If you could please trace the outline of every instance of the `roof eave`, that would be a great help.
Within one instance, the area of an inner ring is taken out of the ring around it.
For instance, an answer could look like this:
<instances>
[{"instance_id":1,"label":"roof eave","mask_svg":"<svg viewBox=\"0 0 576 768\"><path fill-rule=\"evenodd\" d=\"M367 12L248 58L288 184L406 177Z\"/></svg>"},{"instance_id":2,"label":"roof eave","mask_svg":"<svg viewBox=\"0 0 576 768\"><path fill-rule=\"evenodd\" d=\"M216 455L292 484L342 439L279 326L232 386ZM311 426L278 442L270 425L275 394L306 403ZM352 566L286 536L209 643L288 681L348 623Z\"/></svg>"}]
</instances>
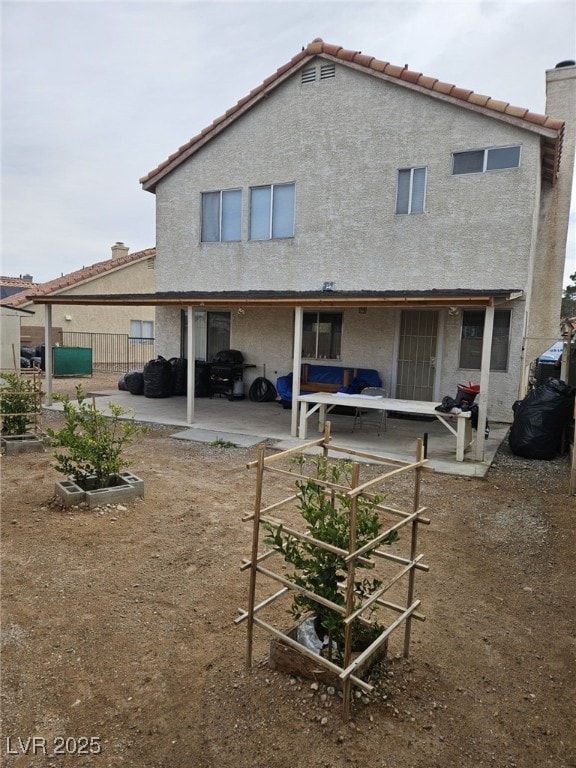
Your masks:
<instances>
[{"instance_id":1,"label":"roof eave","mask_svg":"<svg viewBox=\"0 0 576 768\"><path fill-rule=\"evenodd\" d=\"M233 307L279 307L288 308L303 307L376 308L413 307L482 307L493 306L498 302L515 300L523 296L523 291L519 289L468 291L458 290L437 292L433 291L411 292L360 292L339 293L334 291L316 292L288 292L284 294L271 292L249 293L220 292L194 293L177 292L149 294L98 295L70 296L47 295L30 297L34 304L67 305L151 306L192 306L200 308Z\"/></svg>"}]
</instances>

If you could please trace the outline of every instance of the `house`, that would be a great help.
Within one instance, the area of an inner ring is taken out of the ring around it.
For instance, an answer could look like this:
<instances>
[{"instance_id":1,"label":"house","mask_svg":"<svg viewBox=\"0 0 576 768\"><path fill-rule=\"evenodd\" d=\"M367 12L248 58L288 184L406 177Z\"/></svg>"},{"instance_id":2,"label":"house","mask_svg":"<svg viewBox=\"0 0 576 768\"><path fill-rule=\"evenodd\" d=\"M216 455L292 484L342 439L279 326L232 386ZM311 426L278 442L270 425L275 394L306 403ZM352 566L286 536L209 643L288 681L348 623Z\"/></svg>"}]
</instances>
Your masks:
<instances>
[{"instance_id":1,"label":"house","mask_svg":"<svg viewBox=\"0 0 576 768\"><path fill-rule=\"evenodd\" d=\"M26 290L28 290L36 285L33 281L33 276L26 274L18 277L0 276L0 300L4 301L8 297Z\"/></svg>"},{"instance_id":2,"label":"house","mask_svg":"<svg viewBox=\"0 0 576 768\"><path fill-rule=\"evenodd\" d=\"M23 316L21 323L21 345L34 347L44 342L45 324L44 304L34 304L34 299L49 295L65 302L67 298L87 293L101 295L117 294L137 289L147 293L155 291L155 248L129 253L129 247L120 241L112 245L110 258L42 284L30 283L30 287L8 297L4 302L16 308L33 310L34 314ZM51 317L53 341L70 346L90 346L93 350L93 361L96 366L126 365L126 339L134 339L138 345L147 342L148 350L147 359L154 356L153 346L155 313L153 307L118 306L102 311L102 307L89 304L79 304L72 307L63 302L55 306Z\"/></svg>"},{"instance_id":3,"label":"house","mask_svg":"<svg viewBox=\"0 0 576 768\"><path fill-rule=\"evenodd\" d=\"M576 66L568 61L546 72L546 116L379 59L316 39L216 120L141 179L142 188L157 196L156 293L147 297L117 296L114 302L148 301L156 306L157 351L166 357L187 356L191 380L196 360L209 360L218 349L237 348L254 367L248 378L294 373L294 395L298 392L301 362L376 368L389 392L397 398L434 401L455 393L458 383L472 381L481 384L479 435L487 419L511 421L513 404L526 386L530 363L557 338L574 158ZM189 420L193 417L193 398L189 397ZM291 431L296 434L295 408Z\"/></svg>"}]
</instances>

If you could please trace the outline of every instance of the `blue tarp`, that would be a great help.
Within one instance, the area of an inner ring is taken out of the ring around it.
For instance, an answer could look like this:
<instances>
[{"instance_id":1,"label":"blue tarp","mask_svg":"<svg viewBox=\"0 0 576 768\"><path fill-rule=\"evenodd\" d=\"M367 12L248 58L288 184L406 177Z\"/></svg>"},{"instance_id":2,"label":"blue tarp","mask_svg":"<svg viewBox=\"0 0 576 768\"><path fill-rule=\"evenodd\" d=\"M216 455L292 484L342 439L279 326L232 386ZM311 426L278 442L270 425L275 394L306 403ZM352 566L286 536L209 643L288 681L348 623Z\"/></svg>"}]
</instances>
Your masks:
<instances>
[{"instance_id":1,"label":"blue tarp","mask_svg":"<svg viewBox=\"0 0 576 768\"><path fill-rule=\"evenodd\" d=\"M538 359L538 363L552 363L556 362L560 359L563 349L563 340L558 341L542 354Z\"/></svg>"}]
</instances>

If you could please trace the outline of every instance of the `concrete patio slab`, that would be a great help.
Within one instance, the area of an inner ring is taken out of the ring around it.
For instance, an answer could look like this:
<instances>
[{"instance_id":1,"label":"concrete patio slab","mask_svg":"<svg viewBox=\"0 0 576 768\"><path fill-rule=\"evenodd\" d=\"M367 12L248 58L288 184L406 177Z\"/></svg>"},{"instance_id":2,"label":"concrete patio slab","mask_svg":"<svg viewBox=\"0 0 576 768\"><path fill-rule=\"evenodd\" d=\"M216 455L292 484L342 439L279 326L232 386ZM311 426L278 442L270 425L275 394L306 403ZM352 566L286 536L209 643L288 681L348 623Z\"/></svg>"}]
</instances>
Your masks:
<instances>
[{"instance_id":1,"label":"concrete patio slab","mask_svg":"<svg viewBox=\"0 0 576 768\"><path fill-rule=\"evenodd\" d=\"M321 436L316 430L317 422L311 421L306 442L291 436L291 410L283 408L279 402L256 403L248 399L231 401L220 397L195 399L194 424L187 423L186 397L152 398L132 395L128 392L111 389L92 392L100 409L107 412L109 403L116 403L126 410L126 418L134 417L137 421L178 428L171 437L208 443L221 439L241 447L252 447L265 440L279 450L296 447ZM475 461L474 444L461 463L455 460L455 438L438 420L428 421L388 417L386 430L379 436L375 427L369 426L352 431L353 419L350 415L330 413L332 441L340 445L387 457L409 461L415 457L416 439L427 435L429 466L437 472L470 477L485 477L501 443L508 436L509 424L492 424L489 437L485 443L485 460L480 462ZM62 403L54 403L49 410L62 410Z\"/></svg>"},{"instance_id":2,"label":"concrete patio slab","mask_svg":"<svg viewBox=\"0 0 576 768\"><path fill-rule=\"evenodd\" d=\"M252 447L262 442L264 438L235 433L201 429L190 428L181 432L175 433L170 436L176 439L187 440L208 443L213 443L219 440L231 443L238 447Z\"/></svg>"}]
</instances>

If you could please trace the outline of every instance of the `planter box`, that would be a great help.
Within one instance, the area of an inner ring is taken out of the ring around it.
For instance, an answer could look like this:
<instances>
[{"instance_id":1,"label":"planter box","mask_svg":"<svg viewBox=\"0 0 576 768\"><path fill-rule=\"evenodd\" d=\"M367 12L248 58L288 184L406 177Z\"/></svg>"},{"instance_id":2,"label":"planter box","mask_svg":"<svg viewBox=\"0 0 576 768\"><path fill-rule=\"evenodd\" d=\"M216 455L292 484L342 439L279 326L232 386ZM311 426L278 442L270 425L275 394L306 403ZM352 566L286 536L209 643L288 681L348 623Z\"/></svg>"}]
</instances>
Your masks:
<instances>
[{"instance_id":1,"label":"planter box","mask_svg":"<svg viewBox=\"0 0 576 768\"><path fill-rule=\"evenodd\" d=\"M0 438L0 445L6 455L12 455L37 452L45 452L44 443L32 434L28 435L13 437L8 436Z\"/></svg>"},{"instance_id":2,"label":"planter box","mask_svg":"<svg viewBox=\"0 0 576 768\"><path fill-rule=\"evenodd\" d=\"M129 472L120 472L116 485L101 489L91 489L85 490L75 483L72 478L55 484L55 494L62 500L65 507L70 507L85 502L90 509L107 504L122 504L135 498L144 496L144 480Z\"/></svg>"},{"instance_id":3,"label":"planter box","mask_svg":"<svg viewBox=\"0 0 576 768\"><path fill-rule=\"evenodd\" d=\"M336 673L317 662L308 656L301 653L296 649L277 638L273 638L270 643L269 664L273 669L293 675L328 685L341 690L343 686L343 682ZM362 678L366 672L387 656L387 642L369 659L355 672L355 676ZM295 626L286 633L291 639L297 640L298 626ZM353 653L352 658L359 655Z\"/></svg>"}]
</instances>

